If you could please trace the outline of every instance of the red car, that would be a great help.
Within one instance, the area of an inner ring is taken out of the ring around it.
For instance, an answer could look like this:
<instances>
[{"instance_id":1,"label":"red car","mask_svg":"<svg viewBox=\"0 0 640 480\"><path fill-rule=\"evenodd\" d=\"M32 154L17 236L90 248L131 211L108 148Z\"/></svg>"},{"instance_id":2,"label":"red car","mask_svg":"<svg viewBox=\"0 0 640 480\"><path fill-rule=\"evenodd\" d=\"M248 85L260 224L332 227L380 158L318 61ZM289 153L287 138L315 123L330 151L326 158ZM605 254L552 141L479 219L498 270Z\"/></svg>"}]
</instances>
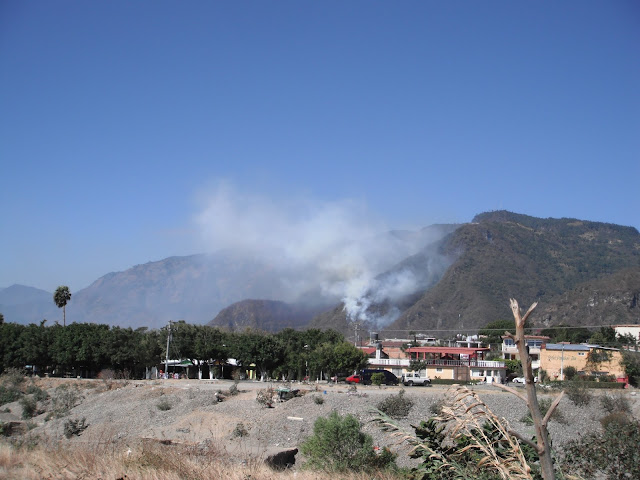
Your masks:
<instances>
[{"instance_id":1,"label":"red car","mask_svg":"<svg viewBox=\"0 0 640 480\"><path fill-rule=\"evenodd\" d=\"M361 383L361 379L360 375L352 375L348 377L345 379L346 383Z\"/></svg>"}]
</instances>

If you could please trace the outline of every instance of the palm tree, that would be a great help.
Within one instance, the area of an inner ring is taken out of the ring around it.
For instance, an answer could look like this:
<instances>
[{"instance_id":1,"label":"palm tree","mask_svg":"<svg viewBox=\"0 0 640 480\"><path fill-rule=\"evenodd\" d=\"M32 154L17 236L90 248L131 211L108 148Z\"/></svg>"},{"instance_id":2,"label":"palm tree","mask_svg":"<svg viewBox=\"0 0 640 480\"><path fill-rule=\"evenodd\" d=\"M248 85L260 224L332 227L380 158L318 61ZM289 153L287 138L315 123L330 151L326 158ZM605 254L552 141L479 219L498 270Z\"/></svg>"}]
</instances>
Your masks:
<instances>
[{"instance_id":1,"label":"palm tree","mask_svg":"<svg viewBox=\"0 0 640 480\"><path fill-rule=\"evenodd\" d=\"M63 326L66 326L66 305L71 298L71 294L68 286L59 286L56 290L53 297L55 303L58 308L63 308Z\"/></svg>"}]
</instances>

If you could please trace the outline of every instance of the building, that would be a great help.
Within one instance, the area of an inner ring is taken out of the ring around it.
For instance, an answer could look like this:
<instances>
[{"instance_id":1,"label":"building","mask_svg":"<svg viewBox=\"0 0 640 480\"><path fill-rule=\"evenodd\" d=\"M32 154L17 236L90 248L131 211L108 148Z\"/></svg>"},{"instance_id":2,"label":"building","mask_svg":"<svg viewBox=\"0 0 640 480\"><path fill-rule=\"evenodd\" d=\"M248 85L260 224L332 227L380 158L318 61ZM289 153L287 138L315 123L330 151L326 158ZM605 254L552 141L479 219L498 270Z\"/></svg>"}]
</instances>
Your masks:
<instances>
[{"instance_id":1,"label":"building","mask_svg":"<svg viewBox=\"0 0 640 480\"><path fill-rule=\"evenodd\" d=\"M624 369L620 362L622 358L619 349L605 348L598 345L562 343L558 344L547 344L542 347L540 354L540 366L552 380L564 380L564 374L567 367L571 366L579 373L598 376L613 375L618 379L627 378ZM593 361L595 356L592 352L599 353L595 362Z\"/></svg>"},{"instance_id":2,"label":"building","mask_svg":"<svg viewBox=\"0 0 640 480\"><path fill-rule=\"evenodd\" d=\"M630 335L636 339L636 343L640 343L640 325L614 325L613 327L615 331L617 336Z\"/></svg>"},{"instance_id":3,"label":"building","mask_svg":"<svg viewBox=\"0 0 640 480\"><path fill-rule=\"evenodd\" d=\"M525 335L525 340L526 344L529 349L529 354L532 361L532 369L535 370L539 369L541 365L540 356L542 346L551 338L547 336ZM513 338L506 336L502 336L503 341L502 346L502 358L510 360L519 360L518 348Z\"/></svg>"},{"instance_id":4,"label":"building","mask_svg":"<svg viewBox=\"0 0 640 480\"><path fill-rule=\"evenodd\" d=\"M423 346L407 348L406 352L409 357L409 361L423 361L427 366L426 370L429 377L464 381L477 380L492 382L502 382L506 375L505 362L485 360L484 355L491 349L485 348L448 347Z\"/></svg>"}]
</instances>

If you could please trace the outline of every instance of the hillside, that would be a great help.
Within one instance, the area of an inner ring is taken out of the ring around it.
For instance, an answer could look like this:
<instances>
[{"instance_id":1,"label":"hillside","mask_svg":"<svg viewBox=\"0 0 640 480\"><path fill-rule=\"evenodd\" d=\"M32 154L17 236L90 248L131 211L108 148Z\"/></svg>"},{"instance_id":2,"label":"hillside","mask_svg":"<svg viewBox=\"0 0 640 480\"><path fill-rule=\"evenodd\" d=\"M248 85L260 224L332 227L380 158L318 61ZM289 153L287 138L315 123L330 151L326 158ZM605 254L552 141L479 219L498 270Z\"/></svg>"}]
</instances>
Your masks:
<instances>
[{"instance_id":1,"label":"hillside","mask_svg":"<svg viewBox=\"0 0 640 480\"><path fill-rule=\"evenodd\" d=\"M599 279L600 295L609 296L619 286L615 277L610 276L628 267L640 266L640 235L635 228L571 219L541 219L502 211L478 215L473 222L458 228L442 245L443 254L457 258L434 287L428 290L390 326L388 330L418 330L476 329L495 319L510 318L509 298L517 298L522 305L528 305L534 301L540 302L541 309L560 301L563 294L567 294L572 309L576 310L580 298L568 294L582 284ZM622 323L635 323L637 316L637 306L619 313L616 317ZM574 324L583 323L583 318L568 313L563 316L564 323ZM638 286L630 276L629 291L623 294L633 296ZM611 316L604 314L591 319L601 318L594 325Z\"/></svg>"},{"instance_id":2,"label":"hillside","mask_svg":"<svg viewBox=\"0 0 640 480\"><path fill-rule=\"evenodd\" d=\"M640 324L640 267L632 267L598 279L580 284L576 288L554 297L551 301L540 306L531 317L532 324L546 326L562 324L588 326L606 324Z\"/></svg>"},{"instance_id":3,"label":"hillside","mask_svg":"<svg viewBox=\"0 0 640 480\"><path fill-rule=\"evenodd\" d=\"M208 325L216 327L226 328L232 331L242 331L247 328L261 330L269 332L277 332L287 327L298 328L306 326L313 317L323 309L323 307L310 308L299 304L293 305L280 301L266 300L243 300L223 309Z\"/></svg>"},{"instance_id":4,"label":"hillside","mask_svg":"<svg viewBox=\"0 0 640 480\"><path fill-rule=\"evenodd\" d=\"M39 289L22 285L15 284L11 286L0 290L0 312L4 315L5 321L10 321L18 323L38 323L45 318L52 318L58 314L58 310L53 301L53 293ZM60 319L63 315L60 311Z\"/></svg>"},{"instance_id":5,"label":"hillside","mask_svg":"<svg viewBox=\"0 0 640 480\"><path fill-rule=\"evenodd\" d=\"M471 332L496 319L510 318L509 298L516 298L524 307L537 300L540 304L532 320L542 326L557 324L584 325L638 322L640 235L635 228L573 219L543 219L502 211L478 214L471 223L460 225L435 225L416 231L392 231L360 241L369 256L355 255L361 263L352 265L339 257L341 270L331 270L329 276L323 262L295 266L224 253L175 257L135 266L122 272L109 273L74 294L67 308L67 322L89 322L136 327L161 327L171 320L214 324L238 329L247 327L273 331L286 327L334 328L353 338L355 319L361 330L385 331L392 336L402 336L413 329L445 336L453 330ZM0 310L7 322L30 323L62 321L62 311L54 306L51 293L18 285L0 290ZM319 313L318 305L330 306ZM352 271L351 279L342 273Z\"/></svg>"}]
</instances>

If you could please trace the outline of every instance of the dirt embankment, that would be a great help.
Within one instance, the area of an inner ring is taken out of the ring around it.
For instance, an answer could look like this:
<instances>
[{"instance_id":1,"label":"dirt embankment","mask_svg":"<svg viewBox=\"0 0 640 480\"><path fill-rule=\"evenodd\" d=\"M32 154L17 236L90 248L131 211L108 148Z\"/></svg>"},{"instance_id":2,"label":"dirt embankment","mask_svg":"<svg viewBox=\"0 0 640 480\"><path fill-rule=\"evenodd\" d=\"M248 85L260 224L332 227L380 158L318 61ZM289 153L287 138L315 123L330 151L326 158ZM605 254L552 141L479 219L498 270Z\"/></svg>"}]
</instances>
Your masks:
<instances>
[{"instance_id":1,"label":"dirt embankment","mask_svg":"<svg viewBox=\"0 0 640 480\"><path fill-rule=\"evenodd\" d=\"M257 391L271 386L276 389L282 385L256 382L240 382L237 395L226 395L223 401L218 401L217 392L228 392L234 383L186 380L118 382L41 379L37 384L49 393L50 399L37 404L44 411L30 421L27 436L58 444L116 445L124 449L133 449L145 442L159 442L203 447L212 445L241 462L261 458L278 451L296 447L312 433L315 419L329 415L334 409L341 415L352 414L360 420L364 431L373 436L377 445L390 447L399 452L398 463L407 465L411 462L404 454L408 448L397 444L396 438L382 432L372 420L376 417L375 409L381 400L400 391L400 387L358 387L356 392L349 392L347 385L291 385L300 391L300 395L287 401L274 403L273 408L264 408L256 400ZM568 441L600 428L599 421L605 414L597 397L604 394L598 390L589 406L577 408L566 396L561 401L559 407L561 421L550 421L549 428L555 447L560 448ZM517 431L530 437L534 434L533 428L522 421L527 412L525 403L511 394L490 386L475 388L479 396L497 416L503 418ZM411 427L433 415L439 403L447 399L447 387L408 387L404 394L414 402L408 417L397 423L407 432L413 432ZM58 419L51 414L55 397L64 391L77 393L76 405ZM0 414L0 422L20 421L22 411L19 401L3 406L6 411ZM86 429L78 435L65 438L65 422L85 419ZM626 390L621 394L628 398L636 418L640 418L640 396ZM542 397L557 395L542 393Z\"/></svg>"}]
</instances>

